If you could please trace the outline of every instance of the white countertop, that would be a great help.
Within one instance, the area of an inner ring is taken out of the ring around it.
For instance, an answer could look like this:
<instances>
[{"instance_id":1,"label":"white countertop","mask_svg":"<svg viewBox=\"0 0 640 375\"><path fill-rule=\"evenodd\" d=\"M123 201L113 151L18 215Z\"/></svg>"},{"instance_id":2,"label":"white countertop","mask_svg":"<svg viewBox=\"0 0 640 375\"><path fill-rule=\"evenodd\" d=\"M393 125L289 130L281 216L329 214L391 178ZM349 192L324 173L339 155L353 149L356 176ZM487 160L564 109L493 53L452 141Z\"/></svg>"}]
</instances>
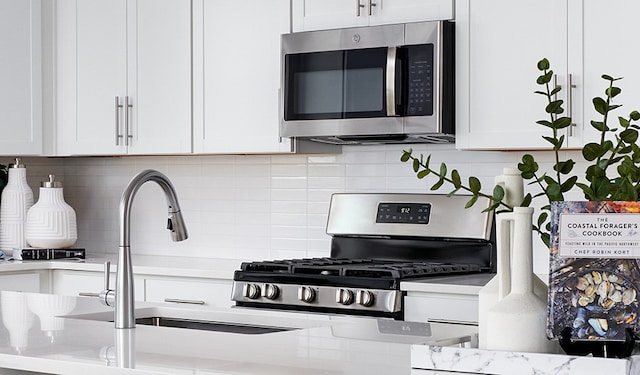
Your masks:
<instances>
[{"instance_id":1,"label":"white countertop","mask_svg":"<svg viewBox=\"0 0 640 375\"><path fill-rule=\"evenodd\" d=\"M133 366L135 374L280 374L381 374L410 374L410 350L412 344L449 343L448 338L474 335L474 327L430 324L431 335L423 336L400 334L404 330L400 322L383 319L394 327L393 334L386 333L377 319L332 316L232 308L228 309L216 309L190 306L168 307L164 304L136 303L137 315L168 315L200 319L299 328L282 332L253 335L137 325L134 330L116 330L111 322L86 318L107 320L113 316L113 312L93 298L14 292L0 292L0 313L3 322L0 328L0 367L37 372L64 374L130 374ZM76 317L54 318L59 315Z\"/></svg>"},{"instance_id":2,"label":"white countertop","mask_svg":"<svg viewBox=\"0 0 640 375\"><path fill-rule=\"evenodd\" d=\"M408 292L430 292L441 293L462 294L477 295L481 288L485 286L496 274L490 273L478 273L476 274L471 274L448 276L431 277L423 279L415 280L401 281L400 290Z\"/></svg>"},{"instance_id":3,"label":"white countertop","mask_svg":"<svg viewBox=\"0 0 640 375\"><path fill-rule=\"evenodd\" d=\"M132 261L134 274L147 274L184 277L195 277L232 280L234 270L239 269L243 260L231 259L199 258L139 255L132 255ZM62 269L81 271L103 271L105 261L110 261L113 273L117 268L117 254L103 256L90 256L83 260L52 260L48 261L30 260L24 260L0 261L0 272L39 270Z\"/></svg>"}]
</instances>

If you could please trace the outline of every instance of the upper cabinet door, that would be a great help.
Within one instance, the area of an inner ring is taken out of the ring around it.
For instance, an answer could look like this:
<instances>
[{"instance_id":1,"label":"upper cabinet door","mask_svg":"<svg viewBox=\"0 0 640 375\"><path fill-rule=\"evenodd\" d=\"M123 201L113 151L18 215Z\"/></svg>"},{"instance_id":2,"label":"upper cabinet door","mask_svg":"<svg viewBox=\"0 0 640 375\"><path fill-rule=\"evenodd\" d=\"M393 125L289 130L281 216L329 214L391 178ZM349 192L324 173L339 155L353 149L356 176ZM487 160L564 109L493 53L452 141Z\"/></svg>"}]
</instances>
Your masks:
<instances>
[{"instance_id":1,"label":"upper cabinet door","mask_svg":"<svg viewBox=\"0 0 640 375\"><path fill-rule=\"evenodd\" d=\"M196 153L270 153L291 151L291 141L279 138L280 39L280 35L290 31L290 9L288 0L249 0L241 2L234 0L205 0L196 4L195 14L201 14L200 32L194 30L194 35L202 35L202 42L194 41L194 46L204 46L194 49L194 67L194 81L194 104L194 109L194 148Z\"/></svg>"},{"instance_id":2,"label":"upper cabinet door","mask_svg":"<svg viewBox=\"0 0 640 375\"><path fill-rule=\"evenodd\" d=\"M450 20L454 19L454 2L451 0L370 0L372 10L369 25L387 24L411 22L416 22L440 20Z\"/></svg>"},{"instance_id":3,"label":"upper cabinet door","mask_svg":"<svg viewBox=\"0 0 640 375\"><path fill-rule=\"evenodd\" d=\"M191 153L191 2L179 0L58 0L56 17L57 41L56 119L58 155L100 155Z\"/></svg>"},{"instance_id":4,"label":"upper cabinet door","mask_svg":"<svg viewBox=\"0 0 640 375\"><path fill-rule=\"evenodd\" d=\"M567 0L552 0L516 2L509 0L457 0L456 8L456 147L464 149L550 149L551 145L542 139L542 135L550 137L550 132L535 121L548 118L545 112L546 98L533 92L541 88L535 83L539 73L536 64L543 56L550 60L559 85L565 86L568 79L567 40ZM561 95L566 95L568 90L563 90Z\"/></svg>"},{"instance_id":5,"label":"upper cabinet door","mask_svg":"<svg viewBox=\"0 0 640 375\"><path fill-rule=\"evenodd\" d=\"M350 27L437 20L448 20L454 18L454 9L453 0L292 0L293 32Z\"/></svg>"},{"instance_id":6,"label":"upper cabinet door","mask_svg":"<svg viewBox=\"0 0 640 375\"><path fill-rule=\"evenodd\" d=\"M109 155L126 153L122 136L122 111L116 105L116 101L126 95L127 52L126 47L126 0L80 0L62 0L57 2L58 9L57 30L57 129L58 151L67 154Z\"/></svg>"},{"instance_id":7,"label":"upper cabinet door","mask_svg":"<svg viewBox=\"0 0 640 375\"><path fill-rule=\"evenodd\" d=\"M41 7L40 0L2 0L0 4L0 125L0 155L37 155L42 153L43 148L41 53Z\"/></svg>"},{"instance_id":8,"label":"upper cabinet door","mask_svg":"<svg viewBox=\"0 0 640 375\"><path fill-rule=\"evenodd\" d=\"M192 153L192 131L191 55L191 2L183 0L138 0L129 4L129 30L136 30L128 35L128 69L127 92L131 106L129 113L130 126L128 148L128 154Z\"/></svg>"},{"instance_id":9,"label":"upper cabinet door","mask_svg":"<svg viewBox=\"0 0 640 375\"><path fill-rule=\"evenodd\" d=\"M614 111L609 119L609 126L619 128L617 117L622 116L628 118L631 111L636 110L640 111L640 71L635 52L637 41L636 20L640 10L640 3L634 1L610 0L605 2L589 1L582 2L584 22L582 29L583 34L583 40L578 40L577 46L582 47L582 51L578 50L574 52L582 53L581 60L584 71L577 71L578 77L584 77L584 96L583 117L588 129L584 141L598 141L599 133L588 124L593 120L602 122L602 116L596 112L592 104L592 100L595 96L606 98L605 93L608 82L600 78L603 74L622 79L616 82L616 86L622 88L622 93L613 99L613 104L622 104L623 106Z\"/></svg>"},{"instance_id":10,"label":"upper cabinet door","mask_svg":"<svg viewBox=\"0 0 640 375\"><path fill-rule=\"evenodd\" d=\"M292 0L293 32L337 28L364 26L368 25L369 10L374 11L369 6L369 0Z\"/></svg>"}]
</instances>

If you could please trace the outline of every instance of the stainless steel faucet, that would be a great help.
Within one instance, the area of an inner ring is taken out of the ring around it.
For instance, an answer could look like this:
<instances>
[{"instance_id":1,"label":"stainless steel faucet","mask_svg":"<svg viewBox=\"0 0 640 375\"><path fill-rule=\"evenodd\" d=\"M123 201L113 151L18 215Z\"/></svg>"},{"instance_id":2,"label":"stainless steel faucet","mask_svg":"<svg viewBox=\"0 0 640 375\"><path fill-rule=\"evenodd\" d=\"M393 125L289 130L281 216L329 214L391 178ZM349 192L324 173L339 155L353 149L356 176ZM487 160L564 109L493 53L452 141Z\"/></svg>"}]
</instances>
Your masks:
<instances>
[{"instance_id":1,"label":"stainless steel faucet","mask_svg":"<svg viewBox=\"0 0 640 375\"><path fill-rule=\"evenodd\" d=\"M126 329L135 328L134 306L135 302L134 293L134 283L131 259L130 238L130 214L133 198L140 187L148 181L153 181L160 185L166 196L168 207L168 218L167 229L171 230L172 241L182 241L188 238L188 234L173 185L165 175L155 170L145 170L133 177L124 191L120 203L120 242L118 256L118 265L116 277L115 304L115 329ZM109 267L107 262L105 266L105 289L100 295L102 301L109 306L114 302L114 291L108 288Z\"/></svg>"}]
</instances>

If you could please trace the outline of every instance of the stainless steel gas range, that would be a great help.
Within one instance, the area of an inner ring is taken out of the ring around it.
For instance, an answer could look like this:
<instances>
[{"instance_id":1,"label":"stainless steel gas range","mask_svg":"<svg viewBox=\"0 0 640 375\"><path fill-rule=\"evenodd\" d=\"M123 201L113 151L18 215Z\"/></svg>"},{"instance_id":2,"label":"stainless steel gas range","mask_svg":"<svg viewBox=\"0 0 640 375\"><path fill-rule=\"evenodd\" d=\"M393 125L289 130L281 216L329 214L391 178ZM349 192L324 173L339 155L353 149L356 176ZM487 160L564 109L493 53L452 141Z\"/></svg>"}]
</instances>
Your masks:
<instances>
[{"instance_id":1,"label":"stainless steel gas range","mask_svg":"<svg viewBox=\"0 0 640 375\"><path fill-rule=\"evenodd\" d=\"M327 224L327 233L332 237L330 257L250 262L244 262L234 275L232 298L238 306L283 309L386 317L403 319L403 294L400 289L400 282L437 276L489 272L495 272L495 244L492 237L493 214L484 211L490 204L488 199L479 201L471 208L464 208L469 196L452 196L421 194L357 194L341 193L332 195Z\"/></svg>"}]
</instances>

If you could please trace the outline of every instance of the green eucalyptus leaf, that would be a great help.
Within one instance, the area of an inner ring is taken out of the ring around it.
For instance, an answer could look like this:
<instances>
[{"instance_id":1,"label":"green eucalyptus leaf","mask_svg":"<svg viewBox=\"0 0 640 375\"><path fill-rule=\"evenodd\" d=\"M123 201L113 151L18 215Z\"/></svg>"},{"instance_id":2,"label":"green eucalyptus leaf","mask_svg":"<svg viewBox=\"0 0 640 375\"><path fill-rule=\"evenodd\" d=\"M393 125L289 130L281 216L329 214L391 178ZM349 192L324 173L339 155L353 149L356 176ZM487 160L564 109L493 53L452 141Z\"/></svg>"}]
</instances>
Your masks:
<instances>
[{"instance_id":1,"label":"green eucalyptus leaf","mask_svg":"<svg viewBox=\"0 0 640 375\"><path fill-rule=\"evenodd\" d=\"M622 90L620 88L611 86L613 87L606 88L605 92L608 97L613 98L619 94L620 94Z\"/></svg>"},{"instance_id":2,"label":"green eucalyptus leaf","mask_svg":"<svg viewBox=\"0 0 640 375\"><path fill-rule=\"evenodd\" d=\"M465 208L469 208L473 206L477 201L479 197L479 195L478 194L474 194L467 202L465 205Z\"/></svg>"},{"instance_id":3,"label":"green eucalyptus leaf","mask_svg":"<svg viewBox=\"0 0 640 375\"><path fill-rule=\"evenodd\" d=\"M608 108L609 112L614 110L620 107L622 107L622 105L617 105L617 104L615 105L609 105Z\"/></svg>"},{"instance_id":4,"label":"green eucalyptus leaf","mask_svg":"<svg viewBox=\"0 0 640 375\"><path fill-rule=\"evenodd\" d=\"M462 184L460 176L458 171L454 169L451 174L451 179L453 184L456 189L456 190L460 189Z\"/></svg>"},{"instance_id":5,"label":"green eucalyptus leaf","mask_svg":"<svg viewBox=\"0 0 640 375\"><path fill-rule=\"evenodd\" d=\"M555 95L559 92L560 92L562 88L560 87L562 86L557 86L551 90L549 94L551 96Z\"/></svg>"},{"instance_id":6,"label":"green eucalyptus leaf","mask_svg":"<svg viewBox=\"0 0 640 375\"><path fill-rule=\"evenodd\" d=\"M637 141L638 137L638 131L634 129L626 129L621 132L620 133L620 139L627 143L634 143Z\"/></svg>"},{"instance_id":7,"label":"green eucalyptus leaf","mask_svg":"<svg viewBox=\"0 0 640 375\"><path fill-rule=\"evenodd\" d=\"M470 189L472 193L477 194L481 189L481 183L479 179L475 177L471 176L473 177L469 177L468 181L469 183L469 189Z\"/></svg>"},{"instance_id":8,"label":"green eucalyptus leaf","mask_svg":"<svg viewBox=\"0 0 640 375\"><path fill-rule=\"evenodd\" d=\"M420 163L418 159L413 159L413 169L416 174L420 169Z\"/></svg>"},{"instance_id":9,"label":"green eucalyptus leaf","mask_svg":"<svg viewBox=\"0 0 640 375\"><path fill-rule=\"evenodd\" d=\"M603 154L601 145L597 143L589 143L584 146L583 145L582 154L586 161L592 161L596 159L602 155Z\"/></svg>"},{"instance_id":10,"label":"green eucalyptus leaf","mask_svg":"<svg viewBox=\"0 0 640 375\"><path fill-rule=\"evenodd\" d=\"M440 166L440 176L443 177L447 175L447 167L445 163L443 161Z\"/></svg>"},{"instance_id":11,"label":"green eucalyptus leaf","mask_svg":"<svg viewBox=\"0 0 640 375\"><path fill-rule=\"evenodd\" d=\"M527 193L524 198L521 204L522 207L527 207L531 204L532 200L532 196L531 193Z\"/></svg>"},{"instance_id":12,"label":"green eucalyptus leaf","mask_svg":"<svg viewBox=\"0 0 640 375\"><path fill-rule=\"evenodd\" d=\"M562 107L563 101L561 100L555 100L548 103L548 104L545 109L546 112L550 114L559 114L563 113L563 111Z\"/></svg>"},{"instance_id":13,"label":"green eucalyptus leaf","mask_svg":"<svg viewBox=\"0 0 640 375\"><path fill-rule=\"evenodd\" d=\"M403 151L401 158L402 163L403 162L407 162L411 157L411 150L407 151Z\"/></svg>"},{"instance_id":14,"label":"green eucalyptus leaf","mask_svg":"<svg viewBox=\"0 0 640 375\"><path fill-rule=\"evenodd\" d=\"M551 122L547 120L540 120L535 122L538 123L536 124L542 125L546 127L552 128L553 126L552 122Z\"/></svg>"},{"instance_id":15,"label":"green eucalyptus leaf","mask_svg":"<svg viewBox=\"0 0 640 375\"><path fill-rule=\"evenodd\" d=\"M608 131L608 127L606 126L604 122L598 121L593 121L593 119L590 123L592 126L594 128L600 132Z\"/></svg>"},{"instance_id":16,"label":"green eucalyptus leaf","mask_svg":"<svg viewBox=\"0 0 640 375\"><path fill-rule=\"evenodd\" d=\"M563 129L567 127L571 126L572 121L570 117L568 117L562 116L564 117L559 117L555 120L553 122L553 128L558 129Z\"/></svg>"},{"instance_id":17,"label":"green eucalyptus leaf","mask_svg":"<svg viewBox=\"0 0 640 375\"><path fill-rule=\"evenodd\" d=\"M611 184L608 178L601 176L596 176L591 183L591 188L593 192L595 200L602 201L606 200L609 192L609 188Z\"/></svg>"},{"instance_id":18,"label":"green eucalyptus leaf","mask_svg":"<svg viewBox=\"0 0 640 375\"><path fill-rule=\"evenodd\" d=\"M602 79L610 81L614 81L615 79L608 75L604 74L601 77Z\"/></svg>"},{"instance_id":19,"label":"green eucalyptus leaf","mask_svg":"<svg viewBox=\"0 0 640 375\"><path fill-rule=\"evenodd\" d=\"M571 159L568 160L559 162L553 167L555 171L565 175L569 174L572 170L575 164L575 162Z\"/></svg>"},{"instance_id":20,"label":"green eucalyptus leaf","mask_svg":"<svg viewBox=\"0 0 640 375\"><path fill-rule=\"evenodd\" d=\"M630 114L630 118L635 121L636 121L640 120L640 112L633 110Z\"/></svg>"},{"instance_id":21,"label":"green eucalyptus leaf","mask_svg":"<svg viewBox=\"0 0 640 375\"><path fill-rule=\"evenodd\" d=\"M423 179L430 174L430 170L428 169L423 169L417 173L417 178L419 179Z\"/></svg>"},{"instance_id":22,"label":"green eucalyptus leaf","mask_svg":"<svg viewBox=\"0 0 640 375\"><path fill-rule=\"evenodd\" d=\"M548 70L550 66L550 64L547 58L542 58L542 59L538 61L537 66L538 70L543 71Z\"/></svg>"},{"instance_id":23,"label":"green eucalyptus leaf","mask_svg":"<svg viewBox=\"0 0 640 375\"><path fill-rule=\"evenodd\" d=\"M561 192L564 193L570 191L575 185L577 181L577 176L572 176L561 184Z\"/></svg>"},{"instance_id":24,"label":"green eucalyptus leaf","mask_svg":"<svg viewBox=\"0 0 640 375\"><path fill-rule=\"evenodd\" d=\"M493 200L499 202L500 202L504 199L505 193L505 192L502 186L498 185L495 185L493 191Z\"/></svg>"},{"instance_id":25,"label":"green eucalyptus leaf","mask_svg":"<svg viewBox=\"0 0 640 375\"><path fill-rule=\"evenodd\" d=\"M554 182L553 183L549 183L549 184L545 190L545 192L550 201L560 201L564 200L562 193L561 187L558 183Z\"/></svg>"},{"instance_id":26,"label":"green eucalyptus leaf","mask_svg":"<svg viewBox=\"0 0 640 375\"><path fill-rule=\"evenodd\" d=\"M595 109L599 114L604 115L606 114L607 110L607 105L604 99L603 99L599 97L595 97L592 101Z\"/></svg>"},{"instance_id":27,"label":"green eucalyptus leaf","mask_svg":"<svg viewBox=\"0 0 640 375\"><path fill-rule=\"evenodd\" d=\"M623 117L620 116L618 117L619 123L623 128L626 128L630 126L631 122Z\"/></svg>"},{"instance_id":28,"label":"green eucalyptus leaf","mask_svg":"<svg viewBox=\"0 0 640 375\"><path fill-rule=\"evenodd\" d=\"M544 224L548 217L548 214L545 212L541 212L539 216L538 215L537 223L538 227L540 227Z\"/></svg>"},{"instance_id":29,"label":"green eucalyptus leaf","mask_svg":"<svg viewBox=\"0 0 640 375\"><path fill-rule=\"evenodd\" d=\"M434 191L438 190L444 183L445 182L444 179L439 179L433 186L432 184L431 190Z\"/></svg>"}]
</instances>

